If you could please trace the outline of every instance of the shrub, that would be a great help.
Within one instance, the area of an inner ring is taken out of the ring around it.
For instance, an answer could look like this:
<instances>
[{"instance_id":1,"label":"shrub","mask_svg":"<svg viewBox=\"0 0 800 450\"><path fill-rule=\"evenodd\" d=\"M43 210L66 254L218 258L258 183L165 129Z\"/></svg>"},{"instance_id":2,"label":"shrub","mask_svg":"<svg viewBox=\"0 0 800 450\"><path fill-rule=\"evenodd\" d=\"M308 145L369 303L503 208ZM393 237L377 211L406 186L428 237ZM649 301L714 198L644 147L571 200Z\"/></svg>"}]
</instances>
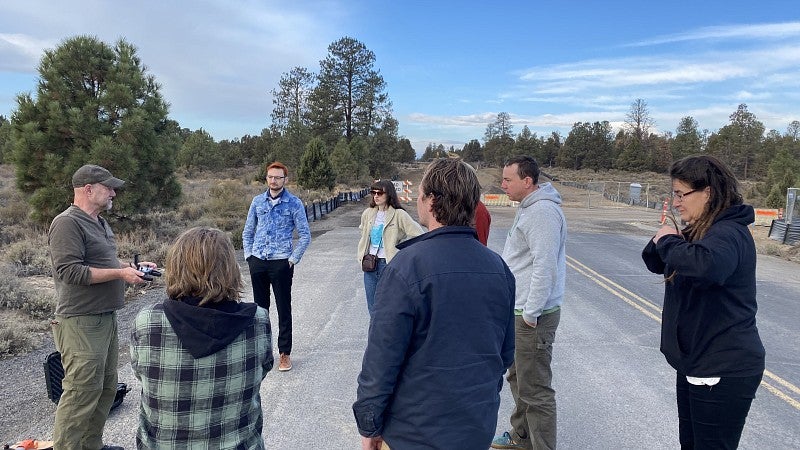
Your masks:
<instances>
[{"instance_id":1,"label":"shrub","mask_svg":"<svg viewBox=\"0 0 800 450\"><path fill-rule=\"evenodd\" d=\"M8 356L26 353L34 349L38 344L38 339L25 328L24 324L17 320L3 320L2 326L0 326L0 356Z\"/></svg>"},{"instance_id":2,"label":"shrub","mask_svg":"<svg viewBox=\"0 0 800 450\"><path fill-rule=\"evenodd\" d=\"M11 243L6 247L4 258L6 261L15 265L17 269L17 273L23 276L40 275L47 275L51 274L51 262L48 251L47 239L45 234L40 234L35 237Z\"/></svg>"},{"instance_id":3,"label":"shrub","mask_svg":"<svg viewBox=\"0 0 800 450\"><path fill-rule=\"evenodd\" d=\"M188 203L186 204L182 204L179 208L179 217L183 220L188 222L196 220L203 216L204 210L202 205L197 203Z\"/></svg>"},{"instance_id":4,"label":"shrub","mask_svg":"<svg viewBox=\"0 0 800 450\"><path fill-rule=\"evenodd\" d=\"M246 217L252 198L248 191L242 183L232 180L223 180L214 184L209 191L209 198L206 209L210 215L217 217L237 217L241 218Z\"/></svg>"},{"instance_id":5,"label":"shrub","mask_svg":"<svg viewBox=\"0 0 800 450\"><path fill-rule=\"evenodd\" d=\"M231 240L235 249L239 250L243 249L243 242L242 235L244 227L244 222L241 222L238 226L233 229L230 234Z\"/></svg>"},{"instance_id":6,"label":"shrub","mask_svg":"<svg viewBox=\"0 0 800 450\"><path fill-rule=\"evenodd\" d=\"M31 300L32 296L31 292L24 284L16 274L14 267L9 265L4 264L0 266L0 307L10 309L21 309L25 303Z\"/></svg>"},{"instance_id":7,"label":"shrub","mask_svg":"<svg viewBox=\"0 0 800 450\"><path fill-rule=\"evenodd\" d=\"M0 225L0 246L4 246L11 243L25 239L31 234L31 230L30 226L21 224L15 224L11 225Z\"/></svg>"},{"instance_id":8,"label":"shrub","mask_svg":"<svg viewBox=\"0 0 800 450\"><path fill-rule=\"evenodd\" d=\"M21 309L30 316L35 319L48 319L54 316L56 304L56 299L54 295L48 292L41 292L30 295L29 300L24 303Z\"/></svg>"},{"instance_id":9,"label":"shrub","mask_svg":"<svg viewBox=\"0 0 800 450\"><path fill-rule=\"evenodd\" d=\"M21 194L17 191L9 188L6 188L0 191L0 224L5 225L21 224L26 222L30 211L30 206L25 201Z\"/></svg>"},{"instance_id":10,"label":"shrub","mask_svg":"<svg viewBox=\"0 0 800 450\"><path fill-rule=\"evenodd\" d=\"M137 232L128 232L116 235L117 251L118 257L124 261L128 260L133 261L136 254L140 255L141 259L150 259L146 257L150 250L158 245L157 235L152 229L147 229Z\"/></svg>"}]
</instances>

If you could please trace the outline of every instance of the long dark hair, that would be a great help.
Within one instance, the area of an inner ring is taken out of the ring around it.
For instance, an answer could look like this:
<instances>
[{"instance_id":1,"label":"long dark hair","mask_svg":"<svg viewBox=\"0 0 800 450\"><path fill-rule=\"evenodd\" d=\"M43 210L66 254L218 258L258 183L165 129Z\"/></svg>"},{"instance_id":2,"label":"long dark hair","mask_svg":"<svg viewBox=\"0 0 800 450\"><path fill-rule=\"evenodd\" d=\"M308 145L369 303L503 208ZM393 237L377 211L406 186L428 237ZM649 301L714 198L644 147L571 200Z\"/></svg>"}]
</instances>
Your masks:
<instances>
[{"instance_id":1,"label":"long dark hair","mask_svg":"<svg viewBox=\"0 0 800 450\"><path fill-rule=\"evenodd\" d=\"M385 195L387 195L387 206L391 206L396 209L404 209L400 203L394 185L391 181L387 180L378 180L372 184L370 190L376 190L385 192ZM377 206L374 200L374 196L371 196L370 201L370 207L375 207Z\"/></svg>"},{"instance_id":2,"label":"long dark hair","mask_svg":"<svg viewBox=\"0 0 800 450\"><path fill-rule=\"evenodd\" d=\"M699 155L686 157L674 162L670 168L669 174L671 178L685 183L695 190L709 189L709 199L701 216L694 222L684 229L684 234L690 242L701 239L721 212L733 205L739 205L743 203L743 198L739 191L738 182L730 169L721 160L709 155Z\"/></svg>"}]
</instances>

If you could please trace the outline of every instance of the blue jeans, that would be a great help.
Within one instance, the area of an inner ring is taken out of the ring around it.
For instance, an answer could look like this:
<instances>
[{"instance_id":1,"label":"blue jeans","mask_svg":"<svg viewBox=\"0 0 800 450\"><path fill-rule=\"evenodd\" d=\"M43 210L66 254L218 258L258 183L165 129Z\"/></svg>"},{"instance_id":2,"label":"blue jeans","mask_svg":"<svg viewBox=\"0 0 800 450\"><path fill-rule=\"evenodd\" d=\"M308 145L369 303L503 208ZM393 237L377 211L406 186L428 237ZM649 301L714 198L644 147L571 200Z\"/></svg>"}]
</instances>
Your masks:
<instances>
[{"instance_id":1,"label":"blue jeans","mask_svg":"<svg viewBox=\"0 0 800 450\"><path fill-rule=\"evenodd\" d=\"M373 313L376 289L381 276L387 264L386 259L384 258L379 258L377 264L376 270L372 272L364 272L364 281L368 311L371 317Z\"/></svg>"},{"instance_id":2,"label":"blue jeans","mask_svg":"<svg viewBox=\"0 0 800 450\"><path fill-rule=\"evenodd\" d=\"M682 449L736 449L753 399L763 375L745 377L722 377L718 384L711 386L689 384L684 374L678 373L676 383L680 443Z\"/></svg>"}]
</instances>

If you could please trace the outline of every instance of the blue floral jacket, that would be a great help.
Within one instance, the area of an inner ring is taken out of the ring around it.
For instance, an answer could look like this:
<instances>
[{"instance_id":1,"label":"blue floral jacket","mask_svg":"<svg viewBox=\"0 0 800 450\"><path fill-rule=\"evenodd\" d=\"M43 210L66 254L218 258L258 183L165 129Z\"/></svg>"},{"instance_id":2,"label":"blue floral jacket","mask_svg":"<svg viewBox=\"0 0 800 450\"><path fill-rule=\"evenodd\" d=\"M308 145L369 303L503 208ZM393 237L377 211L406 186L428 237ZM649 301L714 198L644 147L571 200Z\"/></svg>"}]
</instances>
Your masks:
<instances>
[{"instance_id":1,"label":"blue floral jacket","mask_svg":"<svg viewBox=\"0 0 800 450\"><path fill-rule=\"evenodd\" d=\"M293 264L297 264L311 242L311 235L304 205L301 200L284 189L280 197L280 202L273 207L269 199L269 191L254 197L251 203L242 235L244 254L245 259L252 255L263 260L287 259ZM299 238L296 246L293 245L293 232L296 228Z\"/></svg>"}]
</instances>

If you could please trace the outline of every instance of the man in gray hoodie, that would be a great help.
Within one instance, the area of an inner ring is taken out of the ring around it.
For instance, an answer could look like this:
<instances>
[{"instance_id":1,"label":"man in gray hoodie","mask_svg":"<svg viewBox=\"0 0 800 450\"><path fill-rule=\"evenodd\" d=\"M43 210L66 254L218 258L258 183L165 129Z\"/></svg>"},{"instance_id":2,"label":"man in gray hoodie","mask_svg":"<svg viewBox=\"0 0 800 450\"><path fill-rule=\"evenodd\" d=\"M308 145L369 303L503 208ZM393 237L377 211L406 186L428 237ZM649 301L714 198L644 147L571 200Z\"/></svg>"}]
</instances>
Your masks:
<instances>
[{"instance_id":1,"label":"man in gray hoodie","mask_svg":"<svg viewBox=\"0 0 800 450\"><path fill-rule=\"evenodd\" d=\"M539 166L533 157L517 156L508 160L503 169L501 186L511 200L521 202L506 241L502 256L516 278L515 313L515 361L509 369L507 377L515 403L515 408L510 418L512 430L494 439L490 447L508 449L552 449L556 447L556 403L551 371L552 347L560 317L560 308L563 300L566 266L565 244L567 235L566 221L561 208L561 196L550 183L539 184Z\"/></svg>"}]
</instances>

